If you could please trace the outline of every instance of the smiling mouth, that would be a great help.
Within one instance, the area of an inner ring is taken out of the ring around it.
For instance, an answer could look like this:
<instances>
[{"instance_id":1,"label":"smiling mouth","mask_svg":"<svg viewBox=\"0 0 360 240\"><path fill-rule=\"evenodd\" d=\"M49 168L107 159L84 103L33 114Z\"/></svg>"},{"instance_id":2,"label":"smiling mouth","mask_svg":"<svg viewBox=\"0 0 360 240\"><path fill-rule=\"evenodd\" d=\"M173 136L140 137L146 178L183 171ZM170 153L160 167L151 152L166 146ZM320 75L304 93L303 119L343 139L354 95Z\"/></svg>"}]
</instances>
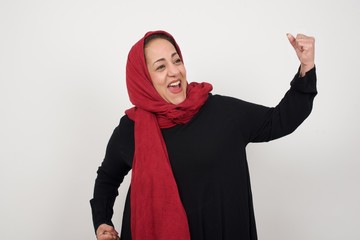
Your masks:
<instances>
[{"instance_id":1,"label":"smiling mouth","mask_svg":"<svg viewBox=\"0 0 360 240\"><path fill-rule=\"evenodd\" d=\"M182 87L181 82L180 80L173 82L168 85L168 88L171 93L176 94L181 92L182 91Z\"/></svg>"},{"instance_id":2,"label":"smiling mouth","mask_svg":"<svg viewBox=\"0 0 360 240\"><path fill-rule=\"evenodd\" d=\"M179 79L178 81L171 83L168 85L168 88L172 88L175 87L173 88L180 87L181 86L181 82Z\"/></svg>"}]
</instances>

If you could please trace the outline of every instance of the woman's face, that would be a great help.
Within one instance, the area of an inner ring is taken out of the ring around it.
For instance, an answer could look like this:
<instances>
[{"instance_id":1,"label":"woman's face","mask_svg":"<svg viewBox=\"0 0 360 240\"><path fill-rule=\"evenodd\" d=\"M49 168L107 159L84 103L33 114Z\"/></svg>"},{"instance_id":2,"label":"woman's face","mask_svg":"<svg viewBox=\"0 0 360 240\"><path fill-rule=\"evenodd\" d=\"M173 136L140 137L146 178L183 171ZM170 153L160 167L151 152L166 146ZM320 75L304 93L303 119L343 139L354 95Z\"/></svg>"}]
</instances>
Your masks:
<instances>
[{"instance_id":1,"label":"woman's face","mask_svg":"<svg viewBox=\"0 0 360 240\"><path fill-rule=\"evenodd\" d=\"M179 104L186 99L186 91L187 87L186 72L185 67L182 61L175 48L168 40L158 38L150 41L145 47L145 56L148 70L154 87L161 97L166 101L173 104Z\"/></svg>"}]
</instances>

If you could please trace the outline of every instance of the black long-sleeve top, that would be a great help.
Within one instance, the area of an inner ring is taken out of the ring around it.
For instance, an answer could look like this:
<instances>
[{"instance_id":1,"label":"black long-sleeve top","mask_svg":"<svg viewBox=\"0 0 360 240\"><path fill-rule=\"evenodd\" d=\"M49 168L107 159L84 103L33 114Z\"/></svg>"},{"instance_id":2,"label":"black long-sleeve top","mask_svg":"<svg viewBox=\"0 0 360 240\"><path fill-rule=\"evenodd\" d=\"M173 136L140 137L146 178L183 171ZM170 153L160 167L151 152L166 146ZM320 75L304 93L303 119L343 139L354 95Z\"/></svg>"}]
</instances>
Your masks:
<instances>
[{"instance_id":1,"label":"black long-sleeve top","mask_svg":"<svg viewBox=\"0 0 360 240\"><path fill-rule=\"evenodd\" d=\"M187 124L179 125L161 130L167 147L169 158L182 202L187 215L192 240L232 240L236 239L253 240L257 238L249 174L245 148L249 142L264 142L279 138L293 132L306 118L311 112L314 98L317 93L315 67L302 77L297 73L291 83L291 87L277 106L273 108L263 106L228 97L210 94L208 99L199 112ZM95 229L102 223L112 225L113 206L120 185L125 175L131 170L134 151L134 122L125 115L115 129L108 143L105 158L98 170L98 175L95 182L94 196L91 202L93 221ZM130 198L128 193L126 200L121 231L121 240L131 240L130 219Z\"/></svg>"}]
</instances>

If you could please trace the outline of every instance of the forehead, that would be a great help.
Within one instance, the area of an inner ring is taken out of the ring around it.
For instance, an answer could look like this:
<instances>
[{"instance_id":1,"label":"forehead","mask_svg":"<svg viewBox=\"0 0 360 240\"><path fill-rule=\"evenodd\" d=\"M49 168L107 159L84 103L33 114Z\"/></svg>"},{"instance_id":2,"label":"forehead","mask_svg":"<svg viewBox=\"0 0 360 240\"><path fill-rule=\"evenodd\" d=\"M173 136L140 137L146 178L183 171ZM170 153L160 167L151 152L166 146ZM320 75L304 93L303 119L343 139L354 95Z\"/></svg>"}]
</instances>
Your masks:
<instances>
[{"instance_id":1,"label":"forehead","mask_svg":"<svg viewBox=\"0 0 360 240\"><path fill-rule=\"evenodd\" d=\"M147 43L144 49L145 57L149 59L157 58L158 57L162 57L162 58L170 56L175 52L177 52L175 48L172 43L171 44L168 40L160 38L155 38L157 39L153 39Z\"/></svg>"}]
</instances>

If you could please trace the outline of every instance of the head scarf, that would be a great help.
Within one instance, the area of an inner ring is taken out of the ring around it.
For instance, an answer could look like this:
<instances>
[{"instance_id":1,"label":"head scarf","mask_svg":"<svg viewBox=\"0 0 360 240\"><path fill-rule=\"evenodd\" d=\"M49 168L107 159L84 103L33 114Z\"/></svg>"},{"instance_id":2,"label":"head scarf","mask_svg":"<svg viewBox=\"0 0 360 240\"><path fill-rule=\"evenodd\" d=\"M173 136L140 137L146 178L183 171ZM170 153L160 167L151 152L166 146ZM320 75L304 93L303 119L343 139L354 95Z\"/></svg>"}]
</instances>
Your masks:
<instances>
[{"instance_id":1,"label":"head scarf","mask_svg":"<svg viewBox=\"0 0 360 240\"><path fill-rule=\"evenodd\" d=\"M129 97L134 107L127 110L126 113L134 122L135 149L132 170L130 199L131 213L131 225L132 239L137 240L190 240L190 236L186 213L182 204L170 163L165 143L160 129L174 126L178 124L187 124L200 109L207 99L212 87L209 83L188 83L186 98L182 103L176 105L165 101L157 92L153 85L148 71L144 54L144 44L145 38L153 34L163 34L173 39L171 35L164 31L154 31L148 33L133 46L129 52L126 69L126 80ZM183 61L180 49L174 39L174 45L179 55Z\"/></svg>"}]
</instances>

